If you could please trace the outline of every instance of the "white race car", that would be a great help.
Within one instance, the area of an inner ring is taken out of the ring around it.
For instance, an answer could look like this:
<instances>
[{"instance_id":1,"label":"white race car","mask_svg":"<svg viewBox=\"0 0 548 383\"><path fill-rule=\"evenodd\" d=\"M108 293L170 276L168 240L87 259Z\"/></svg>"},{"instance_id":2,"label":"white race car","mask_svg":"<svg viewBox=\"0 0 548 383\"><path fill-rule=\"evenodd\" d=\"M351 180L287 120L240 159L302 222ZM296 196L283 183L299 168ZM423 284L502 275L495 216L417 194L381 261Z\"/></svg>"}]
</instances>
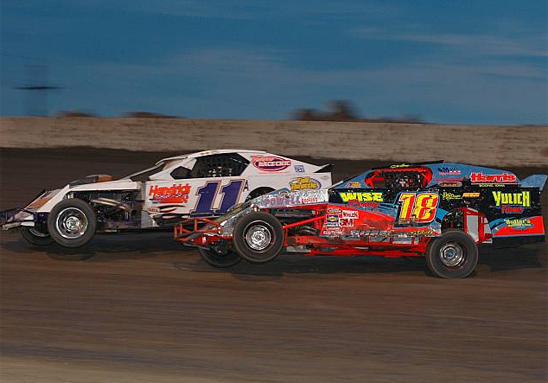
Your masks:
<instances>
[{"instance_id":1,"label":"white race car","mask_svg":"<svg viewBox=\"0 0 548 383\"><path fill-rule=\"evenodd\" d=\"M318 166L262 151L244 150L212 150L162 159L153 167L117 180L107 175L93 175L72 182L60 189L44 191L26 207L2 212L0 224L4 230L21 228L23 237L29 242L36 245L50 244L54 241L65 247L79 247L89 242L96 233L138 229L170 228L182 219L192 217L215 217L225 214L232 206L278 189L299 190L326 188L331 185L331 165Z\"/></svg>"}]
</instances>

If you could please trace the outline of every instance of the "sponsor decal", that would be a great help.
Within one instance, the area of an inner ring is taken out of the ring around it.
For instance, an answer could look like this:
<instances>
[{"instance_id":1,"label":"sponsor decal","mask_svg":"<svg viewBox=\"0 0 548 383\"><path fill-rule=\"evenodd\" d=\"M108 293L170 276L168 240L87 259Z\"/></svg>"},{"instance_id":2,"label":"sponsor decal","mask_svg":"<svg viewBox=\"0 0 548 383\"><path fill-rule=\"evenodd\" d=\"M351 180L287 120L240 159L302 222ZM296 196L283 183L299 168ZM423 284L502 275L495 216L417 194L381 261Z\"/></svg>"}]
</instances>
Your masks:
<instances>
[{"instance_id":1,"label":"sponsor decal","mask_svg":"<svg viewBox=\"0 0 548 383\"><path fill-rule=\"evenodd\" d=\"M359 212L354 210L342 210L342 218L352 219L356 219L359 218Z\"/></svg>"},{"instance_id":2,"label":"sponsor decal","mask_svg":"<svg viewBox=\"0 0 548 383\"><path fill-rule=\"evenodd\" d=\"M462 187L462 182L458 181L449 181L445 180L438 183L438 186L443 187Z\"/></svg>"},{"instance_id":3,"label":"sponsor decal","mask_svg":"<svg viewBox=\"0 0 548 383\"><path fill-rule=\"evenodd\" d=\"M291 206L303 204L312 204L324 202L327 202L327 189L318 189L316 190L307 190L300 192L294 192L290 193L286 192L281 192L277 195L268 194L257 198L255 202L258 206L265 207L278 207Z\"/></svg>"},{"instance_id":4,"label":"sponsor decal","mask_svg":"<svg viewBox=\"0 0 548 383\"><path fill-rule=\"evenodd\" d=\"M295 172L303 173L305 172L305 168L304 165L294 165Z\"/></svg>"},{"instance_id":5,"label":"sponsor decal","mask_svg":"<svg viewBox=\"0 0 548 383\"><path fill-rule=\"evenodd\" d=\"M334 228L332 227L327 227L322 230L321 235L327 237L337 237L342 236L343 232L342 231L339 227Z\"/></svg>"},{"instance_id":6,"label":"sponsor decal","mask_svg":"<svg viewBox=\"0 0 548 383\"><path fill-rule=\"evenodd\" d=\"M358 188L362 187L362 184L359 182L353 181L355 182L348 182L346 185L346 187L351 188Z\"/></svg>"},{"instance_id":7,"label":"sponsor decal","mask_svg":"<svg viewBox=\"0 0 548 383\"><path fill-rule=\"evenodd\" d=\"M510 184L517 184L517 177L513 174L509 173L495 174L489 174L487 175L480 172L476 172L471 174L470 179L473 184L480 184L484 185L493 184L499 184L503 185Z\"/></svg>"},{"instance_id":8,"label":"sponsor decal","mask_svg":"<svg viewBox=\"0 0 548 383\"><path fill-rule=\"evenodd\" d=\"M383 202L383 197L382 192L340 192L339 194L342 200L342 201L346 203L350 201L369 202Z\"/></svg>"},{"instance_id":9,"label":"sponsor decal","mask_svg":"<svg viewBox=\"0 0 548 383\"><path fill-rule=\"evenodd\" d=\"M339 215L337 214L327 214L326 219L325 226L328 227L339 227Z\"/></svg>"},{"instance_id":10,"label":"sponsor decal","mask_svg":"<svg viewBox=\"0 0 548 383\"><path fill-rule=\"evenodd\" d=\"M184 185L180 184L175 184L171 186L167 187L161 187L157 185L151 186L150 187L148 195L153 203L187 203L189 198L190 189L192 189L188 183Z\"/></svg>"},{"instance_id":11,"label":"sponsor decal","mask_svg":"<svg viewBox=\"0 0 548 383\"><path fill-rule=\"evenodd\" d=\"M337 214L341 213L341 209L337 208L329 208L327 211L328 213Z\"/></svg>"},{"instance_id":12,"label":"sponsor decal","mask_svg":"<svg viewBox=\"0 0 548 383\"><path fill-rule=\"evenodd\" d=\"M466 192L462 194L463 198L476 198L480 197L480 193L478 192Z\"/></svg>"},{"instance_id":13,"label":"sponsor decal","mask_svg":"<svg viewBox=\"0 0 548 383\"><path fill-rule=\"evenodd\" d=\"M496 207L500 208L503 214L522 214L525 208L529 208L531 206L530 201L530 192L528 191L517 192L509 193L498 191L492 192L494 199Z\"/></svg>"},{"instance_id":14,"label":"sponsor decal","mask_svg":"<svg viewBox=\"0 0 548 383\"><path fill-rule=\"evenodd\" d=\"M499 207L506 205L526 207L531 207L530 198L530 191L514 192L510 193L498 191L494 191L492 192L495 202L496 206Z\"/></svg>"},{"instance_id":15,"label":"sponsor decal","mask_svg":"<svg viewBox=\"0 0 548 383\"><path fill-rule=\"evenodd\" d=\"M411 166L408 164L393 164L395 165L391 165L390 168L394 169L401 168L407 168Z\"/></svg>"},{"instance_id":16,"label":"sponsor decal","mask_svg":"<svg viewBox=\"0 0 548 383\"><path fill-rule=\"evenodd\" d=\"M506 237L530 235L544 235L545 233L543 220L543 216L533 216L535 217L519 218L510 218L493 222L491 226L494 237Z\"/></svg>"},{"instance_id":17,"label":"sponsor decal","mask_svg":"<svg viewBox=\"0 0 548 383\"><path fill-rule=\"evenodd\" d=\"M374 210L379 207L380 203L378 202L363 202L355 200L352 200L348 202L348 206L350 207L363 208Z\"/></svg>"},{"instance_id":18,"label":"sponsor decal","mask_svg":"<svg viewBox=\"0 0 548 383\"><path fill-rule=\"evenodd\" d=\"M339 226L342 227L347 228L354 227L354 219L348 218L340 218L339 221Z\"/></svg>"},{"instance_id":19,"label":"sponsor decal","mask_svg":"<svg viewBox=\"0 0 548 383\"><path fill-rule=\"evenodd\" d=\"M462 195L453 193L447 192L444 191L441 196L442 196L442 199L447 200L458 200L462 199L463 196Z\"/></svg>"},{"instance_id":20,"label":"sponsor decal","mask_svg":"<svg viewBox=\"0 0 548 383\"><path fill-rule=\"evenodd\" d=\"M504 214L522 214L524 211L524 207L514 206L503 205L502 207L501 205L501 212Z\"/></svg>"},{"instance_id":21,"label":"sponsor decal","mask_svg":"<svg viewBox=\"0 0 548 383\"><path fill-rule=\"evenodd\" d=\"M318 189L322 186L321 185L319 181L313 178L309 177L299 177L292 179L289 183L289 185L292 191L296 191L310 189Z\"/></svg>"},{"instance_id":22,"label":"sponsor decal","mask_svg":"<svg viewBox=\"0 0 548 383\"><path fill-rule=\"evenodd\" d=\"M504 219L504 221L508 227L515 229L524 230L533 227L533 225L530 219Z\"/></svg>"},{"instance_id":23,"label":"sponsor decal","mask_svg":"<svg viewBox=\"0 0 548 383\"><path fill-rule=\"evenodd\" d=\"M438 172L440 176L457 176L461 175L461 170L457 168L453 167L438 167Z\"/></svg>"},{"instance_id":24,"label":"sponsor decal","mask_svg":"<svg viewBox=\"0 0 548 383\"><path fill-rule=\"evenodd\" d=\"M262 171L269 172L276 172L284 170L291 166L291 160L275 156L252 156L252 163L254 167Z\"/></svg>"}]
</instances>

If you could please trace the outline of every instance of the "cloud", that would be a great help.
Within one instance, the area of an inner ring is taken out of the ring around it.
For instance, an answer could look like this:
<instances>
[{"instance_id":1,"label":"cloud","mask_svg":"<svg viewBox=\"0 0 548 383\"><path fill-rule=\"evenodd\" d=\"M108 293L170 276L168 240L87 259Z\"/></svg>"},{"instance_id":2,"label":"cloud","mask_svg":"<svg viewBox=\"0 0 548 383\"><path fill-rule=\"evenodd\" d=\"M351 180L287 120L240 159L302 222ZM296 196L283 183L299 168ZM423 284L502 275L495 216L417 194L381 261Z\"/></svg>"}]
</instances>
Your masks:
<instances>
[{"instance_id":1,"label":"cloud","mask_svg":"<svg viewBox=\"0 0 548 383\"><path fill-rule=\"evenodd\" d=\"M548 119L546 111L546 76L541 69L536 69L524 64L490 62L456 65L425 60L387 65L379 68L346 70L310 70L291 65L286 59L292 52L249 47L199 49L175 55L146 65L113 63L92 64L81 69L88 74L88 84L81 87L90 89L88 96L92 100L100 97L108 108L106 113L115 114L139 108L170 114L175 114L201 118L285 118L291 110L300 107L320 107L329 99L351 99L368 117L397 116L403 114L419 114L432 121L470 123L546 123ZM75 75L73 80L78 81L80 76Z\"/></svg>"},{"instance_id":2,"label":"cloud","mask_svg":"<svg viewBox=\"0 0 548 383\"><path fill-rule=\"evenodd\" d=\"M365 40L399 41L438 45L473 54L478 54L482 56L508 56L531 57L548 57L547 42L546 36L541 33L533 33L510 36L504 32L497 34L442 34L422 33L413 29L405 31L399 31L385 30L377 28L363 27L357 27L350 31L351 34Z\"/></svg>"}]
</instances>

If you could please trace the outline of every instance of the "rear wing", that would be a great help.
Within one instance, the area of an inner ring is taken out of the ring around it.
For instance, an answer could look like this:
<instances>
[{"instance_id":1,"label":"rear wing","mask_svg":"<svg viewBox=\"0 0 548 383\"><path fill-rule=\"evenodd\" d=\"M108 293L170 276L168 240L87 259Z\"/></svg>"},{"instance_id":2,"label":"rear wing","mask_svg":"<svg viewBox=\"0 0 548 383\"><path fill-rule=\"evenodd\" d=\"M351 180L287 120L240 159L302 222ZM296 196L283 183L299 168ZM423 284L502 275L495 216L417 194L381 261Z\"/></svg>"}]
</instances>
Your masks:
<instances>
[{"instance_id":1,"label":"rear wing","mask_svg":"<svg viewBox=\"0 0 548 383\"><path fill-rule=\"evenodd\" d=\"M542 174L536 174L525 178L525 179L521 180L521 185L522 187L531 188L539 188L541 192L543 190L545 185L548 178L548 175Z\"/></svg>"}]
</instances>

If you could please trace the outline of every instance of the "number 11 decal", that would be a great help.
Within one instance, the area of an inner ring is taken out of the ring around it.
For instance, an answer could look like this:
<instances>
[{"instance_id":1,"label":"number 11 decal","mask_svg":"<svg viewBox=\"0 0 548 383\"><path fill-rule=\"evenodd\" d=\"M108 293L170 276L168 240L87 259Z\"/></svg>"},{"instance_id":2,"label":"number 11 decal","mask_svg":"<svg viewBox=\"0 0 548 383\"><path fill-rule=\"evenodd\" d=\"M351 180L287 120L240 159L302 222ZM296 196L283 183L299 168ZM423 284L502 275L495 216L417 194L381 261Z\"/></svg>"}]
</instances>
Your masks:
<instances>
[{"instance_id":1,"label":"number 11 decal","mask_svg":"<svg viewBox=\"0 0 548 383\"><path fill-rule=\"evenodd\" d=\"M219 193L218 192L221 181L214 181L208 182L197 191L198 200L195 209L191 213L191 215L201 215L205 216L212 215L220 215L225 213L231 207L237 203L245 184L245 180L233 180L221 188ZM222 195L221 204L218 209L213 209L214 202L218 194L223 194Z\"/></svg>"}]
</instances>

